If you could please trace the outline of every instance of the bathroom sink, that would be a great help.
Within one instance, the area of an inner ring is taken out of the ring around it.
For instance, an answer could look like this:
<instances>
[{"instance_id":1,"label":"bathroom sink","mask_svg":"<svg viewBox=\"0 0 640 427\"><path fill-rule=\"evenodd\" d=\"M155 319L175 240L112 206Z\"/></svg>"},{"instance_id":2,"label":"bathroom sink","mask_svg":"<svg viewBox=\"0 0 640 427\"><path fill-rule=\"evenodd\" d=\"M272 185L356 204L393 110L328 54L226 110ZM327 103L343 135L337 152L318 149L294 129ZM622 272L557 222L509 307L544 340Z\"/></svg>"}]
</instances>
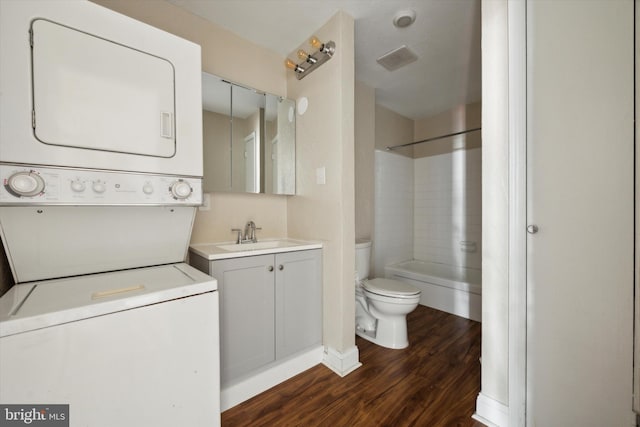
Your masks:
<instances>
[{"instance_id":1,"label":"bathroom sink","mask_svg":"<svg viewBox=\"0 0 640 427\"><path fill-rule=\"evenodd\" d=\"M299 243L286 240L276 240L272 241L267 241L252 243L237 244L233 244L217 245L217 247L226 251L239 252L245 251L256 250L279 248L294 246L298 246Z\"/></svg>"},{"instance_id":2,"label":"bathroom sink","mask_svg":"<svg viewBox=\"0 0 640 427\"><path fill-rule=\"evenodd\" d=\"M260 255L322 248L322 243L288 238L275 239L240 244L229 242L205 243L190 245L190 252L205 259L210 260L228 259L249 256L253 256Z\"/></svg>"}]
</instances>

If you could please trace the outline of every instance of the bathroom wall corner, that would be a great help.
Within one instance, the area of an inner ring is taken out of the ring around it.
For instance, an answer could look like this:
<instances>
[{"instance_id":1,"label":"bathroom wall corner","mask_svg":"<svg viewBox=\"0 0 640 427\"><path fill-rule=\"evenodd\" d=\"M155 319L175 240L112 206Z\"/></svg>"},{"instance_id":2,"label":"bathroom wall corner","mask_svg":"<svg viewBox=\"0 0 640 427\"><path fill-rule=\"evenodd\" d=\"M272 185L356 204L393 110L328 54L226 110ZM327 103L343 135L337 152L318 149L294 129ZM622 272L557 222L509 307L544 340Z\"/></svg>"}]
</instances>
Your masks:
<instances>
[{"instance_id":1,"label":"bathroom wall corner","mask_svg":"<svg viewBox=\"0 0 640 427\"><path fill-rule=\"evenodd\" d=\"M288 77L288 97L295 99L305 96L309 103L307 112L296 119L296 195L287 199L287 228L289 237L323 241L323 344L343 352L355 345L355 316L354 281L355 263L354 118L354 19L344 12L337 12L325 25L313 33L322 40L333 40L336 44L336 52L332 59L300 81L291 72ZM326 170L326 180L318 184L316 173L318 169ZM306 48L307 41L301 40L301 47Z\"/></svg>"}]
</instances>

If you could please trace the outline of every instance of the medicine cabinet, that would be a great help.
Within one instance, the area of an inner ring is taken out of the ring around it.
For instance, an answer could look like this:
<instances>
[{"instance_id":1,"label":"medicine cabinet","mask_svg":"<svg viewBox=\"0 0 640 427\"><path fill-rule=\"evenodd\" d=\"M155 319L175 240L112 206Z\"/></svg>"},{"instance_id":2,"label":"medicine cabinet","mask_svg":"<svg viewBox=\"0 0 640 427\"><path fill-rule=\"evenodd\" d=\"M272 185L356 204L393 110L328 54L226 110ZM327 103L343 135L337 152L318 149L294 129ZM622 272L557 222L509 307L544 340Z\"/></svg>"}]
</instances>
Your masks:
<instances>
[{"instance_id":1,"label":"medicine cabinet","mask_svg":"<svg viewBox=\"0 0 640 427\"><path fill-rule=\"evenodd\" d=\"M203 73L202 81L203 99L203 126L204 172L203 188L205 192L216 192L220 191L242 193L295 194L295 101L274 95L265 93L233 83L207 73Z\"/></svg>"}]
</instances>

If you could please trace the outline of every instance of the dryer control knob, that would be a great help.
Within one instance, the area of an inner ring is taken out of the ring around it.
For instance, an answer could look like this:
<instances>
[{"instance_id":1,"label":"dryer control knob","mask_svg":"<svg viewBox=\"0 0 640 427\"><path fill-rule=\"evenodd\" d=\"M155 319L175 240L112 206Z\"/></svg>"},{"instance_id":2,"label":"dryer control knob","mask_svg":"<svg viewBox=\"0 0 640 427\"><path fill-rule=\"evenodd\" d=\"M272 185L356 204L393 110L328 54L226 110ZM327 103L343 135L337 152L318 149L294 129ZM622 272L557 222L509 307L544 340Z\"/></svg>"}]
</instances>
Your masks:
<instances>
[{"instance_id":1,"label":"dryer control knob","mask_svg":"<svg viewBox=\"0 0 640 427\"><path fill-rule=\"evenodd\" d=\"M154 192L154 188L152 184L150 183L145 183L143 186L142 190L144 194L149 195L150 195Z\"/></svg>"},{"instance_id":2,"label":"dryer control knob","mask_svg":"<svg viewBox=\"0 0 640 427\"><path fill-rule=\"evenodd\" d=\"M189 197L193 191L190 185L186 182L182 180L178 180L171 184L170 189L171 194L175 199L179 200L183 200Z\"/></svg>"},{"instance_id":3,"label":"dryer control knob","mask_svg":"<svg viewBox=\"0 0 640 427\"><path fill-rule=\"evenodd\" d=\"M100 194L105 192L106 190L106 186L104 182L100 181L94 181L92 185L92 188L94 192Z\"/></svg>"},{"instance_id":4,"label":"dryer control knob","mask_svg":"<svg viewBox=\"0 0 640 427\"><path fill-rule=\"evenodd\" d=\"M71 181L70 186L73 192L82 192L85 190L86 186L84 182L79 179L74 179L76 180Z\"/></svg>"},{"instance_id":5,"label":"dryer control knob","mask_svg":"<svg viewBox=\"0 0 640 427\"><path fill-rule=\"evenodd\" d=\"M7 180L5 184L8 191L17 196L22 197L33 197L43 193L45 186L45 181L40 175L32 171L24 171L20 172L17 172L11 175Z\"/></svg>"}]
</instances>

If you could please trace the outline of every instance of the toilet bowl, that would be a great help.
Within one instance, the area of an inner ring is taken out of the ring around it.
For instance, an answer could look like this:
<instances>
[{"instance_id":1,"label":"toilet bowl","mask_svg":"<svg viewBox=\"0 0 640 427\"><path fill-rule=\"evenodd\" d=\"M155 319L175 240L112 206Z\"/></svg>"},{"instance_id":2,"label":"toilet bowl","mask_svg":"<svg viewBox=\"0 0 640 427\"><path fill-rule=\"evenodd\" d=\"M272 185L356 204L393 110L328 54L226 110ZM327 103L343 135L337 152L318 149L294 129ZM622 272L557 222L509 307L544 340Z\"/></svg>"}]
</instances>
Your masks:
<instances>
[{"instance_id":1,"label":"toilet bowl","mask_svg":"<svg viewBox=\"0 0 640 427\"><path fill-rule=\"evenodd\" d=\"M420 299L420 290L406 283L395 280L377 278L368 280L369 262L371 247L371 241L356 241L356 334L361 337L378 345L389 348L396 349L406 348L409 344L407 331L406 316L416 308Z\"/></svg>"}]
</instances>

